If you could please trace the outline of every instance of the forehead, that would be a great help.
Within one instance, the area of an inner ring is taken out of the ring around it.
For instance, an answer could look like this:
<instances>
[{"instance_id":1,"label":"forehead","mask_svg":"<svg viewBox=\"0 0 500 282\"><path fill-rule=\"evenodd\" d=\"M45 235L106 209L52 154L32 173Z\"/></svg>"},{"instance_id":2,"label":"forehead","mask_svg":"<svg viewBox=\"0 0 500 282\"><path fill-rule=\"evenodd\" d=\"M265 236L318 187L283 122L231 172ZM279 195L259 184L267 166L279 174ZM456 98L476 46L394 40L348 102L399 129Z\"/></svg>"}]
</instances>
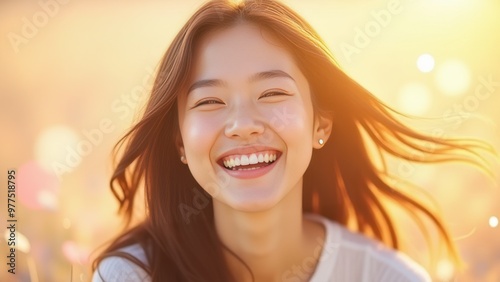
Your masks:
<instances>
[{"instance_id":1,"label":"forehead","mask_svg":"<svg viewBox=\"0 0 500 282\"><path fill-rule=\"evenodd\" d=\"M200 41L195 51L194 63L192 75L192 80L212 78L221 78L228 79L247 78L253 74L262 71L279 69L291 74L298 75L299 70L291 54L272 34L257 26L249 23L243 23L226 29L213 31L205 35Z\"/></svg>"}]
</instances>

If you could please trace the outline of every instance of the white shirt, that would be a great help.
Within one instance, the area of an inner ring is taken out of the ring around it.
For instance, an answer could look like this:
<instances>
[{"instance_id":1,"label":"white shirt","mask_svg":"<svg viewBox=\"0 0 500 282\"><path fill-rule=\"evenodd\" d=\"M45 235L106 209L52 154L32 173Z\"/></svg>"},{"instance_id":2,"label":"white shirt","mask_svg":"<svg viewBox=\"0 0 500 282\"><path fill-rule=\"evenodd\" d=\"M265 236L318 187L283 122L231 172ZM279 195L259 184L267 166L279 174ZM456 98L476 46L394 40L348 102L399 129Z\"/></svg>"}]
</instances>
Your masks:
<instances>
[{"instance_id":1,"label":"white shirt","mask_svg":"<svg viewBox=\"0 0 500 282\"><path fill-rule=\"evenodd\" d=\"M304 214L307 218L320 222L326 227L325 243L318 241L318 246L323 245L320 258L310 282L366 282L370 281L397 282L426 282L431 281L429 274L419 265L401 252L391 249L379 242L357 233L352 232L341 225L322 216L314 214ZM135 282L139 281L150 282L151 280L147 273L131 261L120 257L110 257L103 260L98 267L98 271L94 272L92 282ZM302 263L283 273L280 281L302 281L304 273L308 272L308 267L314 267L313 259L305 258ZM147 264L147 260L143 249L137 244L120 249L122 251L130 254ZM104 280L100 279L99 272Z\"/></svg>"}]
</instances>

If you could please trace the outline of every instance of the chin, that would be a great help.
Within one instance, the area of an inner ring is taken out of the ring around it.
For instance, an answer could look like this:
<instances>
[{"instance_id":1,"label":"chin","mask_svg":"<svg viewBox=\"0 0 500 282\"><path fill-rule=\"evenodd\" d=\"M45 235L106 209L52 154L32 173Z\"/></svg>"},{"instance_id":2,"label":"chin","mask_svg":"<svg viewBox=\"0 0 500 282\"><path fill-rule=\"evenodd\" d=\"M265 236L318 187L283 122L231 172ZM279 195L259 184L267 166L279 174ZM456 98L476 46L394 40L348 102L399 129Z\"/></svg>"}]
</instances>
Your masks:
<instances>
[{"instance_id":1,"label":"chin","mask_svg":"<svg viewBox=\"0 0 500 282\"><path fill-rule=\"evenodd\" d=\"M283 199L284 195L281 193L256 193L254 190L249 193L240 193L237 195L231 195L225 198L225 204L232 208L232 209L244 212L256 212L265 211L270 209L274 207Z\"/></svg>"}]
</instances>

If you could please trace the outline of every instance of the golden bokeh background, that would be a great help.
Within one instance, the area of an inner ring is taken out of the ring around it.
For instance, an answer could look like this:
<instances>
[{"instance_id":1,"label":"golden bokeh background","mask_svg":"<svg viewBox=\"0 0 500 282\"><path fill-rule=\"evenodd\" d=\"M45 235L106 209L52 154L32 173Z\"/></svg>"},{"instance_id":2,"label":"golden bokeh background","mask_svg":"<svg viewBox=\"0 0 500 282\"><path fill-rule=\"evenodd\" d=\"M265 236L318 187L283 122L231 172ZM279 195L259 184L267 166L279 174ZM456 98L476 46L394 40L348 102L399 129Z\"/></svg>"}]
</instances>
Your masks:
<instances>
[{"instance_id":1,"label":"golden bokeh background","mask_svg":"<svg viewBox=\"0 0 500 282\"><path fill-rule=\"evenodd\" d=\"M16 275L10 274L4 261L0 269L0 281L89 281L88 257L92 250L112 237L120 226L116 204L108 185L112 169L110 155L112 147L136 119L146 97L158 62L175 34L204 0L152 1L40 0L36 1L0 1L0 158L1 199L0 221L7 226L7 170L17 170L16 207L17 230ZM432 122L415 122L411 125L431 134L474 137L488 142L500 151L500 3L495 0L334 0L283 0L311 23L328 44L344 70L389 105L405 113L432 118ZM500 281L500 198L498 172L492 180L473 168L460 164L449 164L425 166L394 162L391 167L396 175L420 186L435 198L468 267L455 281ZM432 274L439 281L450 281L453 268L445 261L441 261ZM408 252L423 265L427 262L423 255L419 238L405 238L407 242L416 242ZM10 236L7 230L0 241L0 253L5 261L10 249L3 237ZM499 172L498 162L490 158L493 170Z\"/></svg>"}]
</instances>

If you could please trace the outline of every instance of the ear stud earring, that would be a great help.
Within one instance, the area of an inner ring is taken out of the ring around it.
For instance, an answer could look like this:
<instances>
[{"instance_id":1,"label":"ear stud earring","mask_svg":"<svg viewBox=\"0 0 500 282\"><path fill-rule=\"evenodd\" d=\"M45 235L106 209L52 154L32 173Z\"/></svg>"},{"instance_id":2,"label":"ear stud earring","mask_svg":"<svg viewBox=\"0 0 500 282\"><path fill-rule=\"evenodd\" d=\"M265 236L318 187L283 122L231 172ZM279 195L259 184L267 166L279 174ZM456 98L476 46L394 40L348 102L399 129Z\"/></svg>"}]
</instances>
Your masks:
<instances>
[{"instance_id":1,"label":"ear stud earring","mask_svg":"<svg viewBox=\"0 0 500 282\"><path fill-rule=\"evenodd\" d=\"M181 159L181 162L185 163L186 161L186 160L185 156L181 156L180 161Z\"/></svg>"},{"instance_id":2,"label":"ear stud earring","mask_svg":"<svg viewBox=\"0 0 500 282\"><path fill-rule=\"evenodd\" d=\"M320 138L318 141L319 144L322 145L324 144L324 140Z\"/></svg>"}]
</instances>

